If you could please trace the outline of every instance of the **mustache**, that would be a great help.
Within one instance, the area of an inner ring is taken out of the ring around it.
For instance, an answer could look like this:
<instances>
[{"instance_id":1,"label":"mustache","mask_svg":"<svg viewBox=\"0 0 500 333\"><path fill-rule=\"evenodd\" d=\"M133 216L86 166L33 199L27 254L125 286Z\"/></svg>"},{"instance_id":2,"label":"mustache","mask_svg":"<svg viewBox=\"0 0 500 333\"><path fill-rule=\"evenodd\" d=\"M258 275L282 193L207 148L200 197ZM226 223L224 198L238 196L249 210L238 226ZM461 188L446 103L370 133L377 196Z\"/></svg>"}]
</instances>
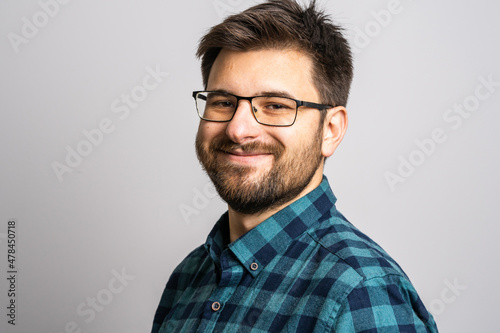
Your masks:
<instances>
[{"instance_id":1,"label":"mustache","mask_svg":"<svg viewBox=\"0 0 500 333\"><path fill-rule=\"evenodd\" d=\"M214 152L219 151L230 152L237 149L247 153L258 153L273 154L278 159L284 152L285 148L282 144L278 142L271 144L264 143L256 141L245 144L239 144L232 141L226 137L222 137L224 138L214 139L209 147L210 151Z\"/></svg>"}]
</instances>

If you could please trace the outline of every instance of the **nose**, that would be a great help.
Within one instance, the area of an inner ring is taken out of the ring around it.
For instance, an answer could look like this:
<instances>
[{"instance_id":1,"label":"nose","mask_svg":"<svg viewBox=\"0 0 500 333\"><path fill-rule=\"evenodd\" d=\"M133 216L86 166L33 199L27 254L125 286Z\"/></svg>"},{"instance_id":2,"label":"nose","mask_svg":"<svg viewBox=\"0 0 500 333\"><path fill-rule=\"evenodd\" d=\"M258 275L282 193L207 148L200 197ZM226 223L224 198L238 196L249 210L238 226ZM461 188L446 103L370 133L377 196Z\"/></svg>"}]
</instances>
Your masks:
<instances>
[{"instance_id":1,"label":"nose","mask_svg":"<svg viewBox=\"0 0 500 333\"><path fill-rule=\"evenodd\" d=\"M258 137L262 130L262 125L258 123L252 111L250 101L244 100L240 100L234 115L232 119L228 124L226 128L226 134L233 142L241 144L251 141L257 137Z\"/></svg>"}]
</instances>

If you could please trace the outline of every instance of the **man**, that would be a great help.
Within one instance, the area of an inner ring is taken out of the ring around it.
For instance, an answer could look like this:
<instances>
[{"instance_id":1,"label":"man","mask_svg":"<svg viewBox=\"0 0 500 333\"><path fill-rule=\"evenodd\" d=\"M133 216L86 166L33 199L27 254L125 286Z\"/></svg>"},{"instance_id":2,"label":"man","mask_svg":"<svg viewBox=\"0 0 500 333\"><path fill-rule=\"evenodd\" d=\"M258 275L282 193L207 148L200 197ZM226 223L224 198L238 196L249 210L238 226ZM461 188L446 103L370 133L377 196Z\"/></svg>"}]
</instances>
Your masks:
<instances>
[{"instance_id":1,"label":"man","mask_svg":"<svg viewBox=\"0 0 500 333\"><path fill-rule=\"evenodd\" d=\"M325 159L333 154L343 137L347 127L346 103L352 78L352 61L350 49L339 28L315 8L315 0L305 10L293 0L271 0L233 16L213 28L202 38L199 47L205 91L193 93L200 118L196 147L198 158L221 196L228 204L228 211L219 219L203 245L191 252L173 272L167 284L155 317L152 332L437 332L436 326L401 267L374 242L351 225L335 207L335 198L323 173Z\"/></svg>"}]
</instances>

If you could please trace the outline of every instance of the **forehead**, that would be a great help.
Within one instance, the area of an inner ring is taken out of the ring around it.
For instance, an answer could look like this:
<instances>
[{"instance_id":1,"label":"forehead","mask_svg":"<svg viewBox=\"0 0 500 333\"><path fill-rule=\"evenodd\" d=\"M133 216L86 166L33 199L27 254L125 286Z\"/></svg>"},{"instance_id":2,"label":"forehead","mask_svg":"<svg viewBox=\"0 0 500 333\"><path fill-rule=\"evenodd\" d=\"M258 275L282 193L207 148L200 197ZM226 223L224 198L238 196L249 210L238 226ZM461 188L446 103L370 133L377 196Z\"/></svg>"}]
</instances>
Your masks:
<instances>
[{"instance_id":1,"label":"forehead","mask_svg":"<svg viewBox=\"0 0 500 333\"><path fill-rule=\"evenodd\" d=\"M315 101L319 98L312 79L312 61L308 55L301 51L290 49L279 50L273 49L267 49L247 51L235 51L222 49L215 61L210 72L207 86L207 90L224 90L238 95L247 96L256 95L267 92L280 91L287 92L295 98Z\"/></svg>"}]
</instances>

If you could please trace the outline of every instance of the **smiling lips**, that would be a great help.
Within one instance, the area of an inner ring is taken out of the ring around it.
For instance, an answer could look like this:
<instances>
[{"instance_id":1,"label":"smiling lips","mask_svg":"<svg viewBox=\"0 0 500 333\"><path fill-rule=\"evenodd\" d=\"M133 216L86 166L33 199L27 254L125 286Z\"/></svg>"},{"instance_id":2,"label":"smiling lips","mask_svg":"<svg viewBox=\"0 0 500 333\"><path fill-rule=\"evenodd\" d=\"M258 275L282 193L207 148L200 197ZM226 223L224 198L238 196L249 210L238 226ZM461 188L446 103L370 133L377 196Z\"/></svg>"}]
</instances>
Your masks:
<instances>
[{"instance_id":1,"label":"smiling lips","mask_svg":"<svg viewBox=\"0 0 500 333\"><path fill-rule=\"evenodd\" d=\"M283 154L285 149L283 145L278 142L266 143L255 141L243 144L236 143L225 137L221 137L213 140L210 144L209 151L222 162L235 165L257 167L262 166L269 167L273 160L278 161Z\"/></svg>"},{"instance_id":2,"label":"smiling lips","mask_svg":"<svg viewBox=\"0 0 500 333\"><path fill-rule=\"evenodd\" d=\"M263 162L269 158L273 156L273 154L268 152L250 151L244 151L241 149L235 149L227 151L225 150L220 150L220 153L224 154L227 159L233 162L245 164L253 164Z\"/></svg>"}]
</instances>

